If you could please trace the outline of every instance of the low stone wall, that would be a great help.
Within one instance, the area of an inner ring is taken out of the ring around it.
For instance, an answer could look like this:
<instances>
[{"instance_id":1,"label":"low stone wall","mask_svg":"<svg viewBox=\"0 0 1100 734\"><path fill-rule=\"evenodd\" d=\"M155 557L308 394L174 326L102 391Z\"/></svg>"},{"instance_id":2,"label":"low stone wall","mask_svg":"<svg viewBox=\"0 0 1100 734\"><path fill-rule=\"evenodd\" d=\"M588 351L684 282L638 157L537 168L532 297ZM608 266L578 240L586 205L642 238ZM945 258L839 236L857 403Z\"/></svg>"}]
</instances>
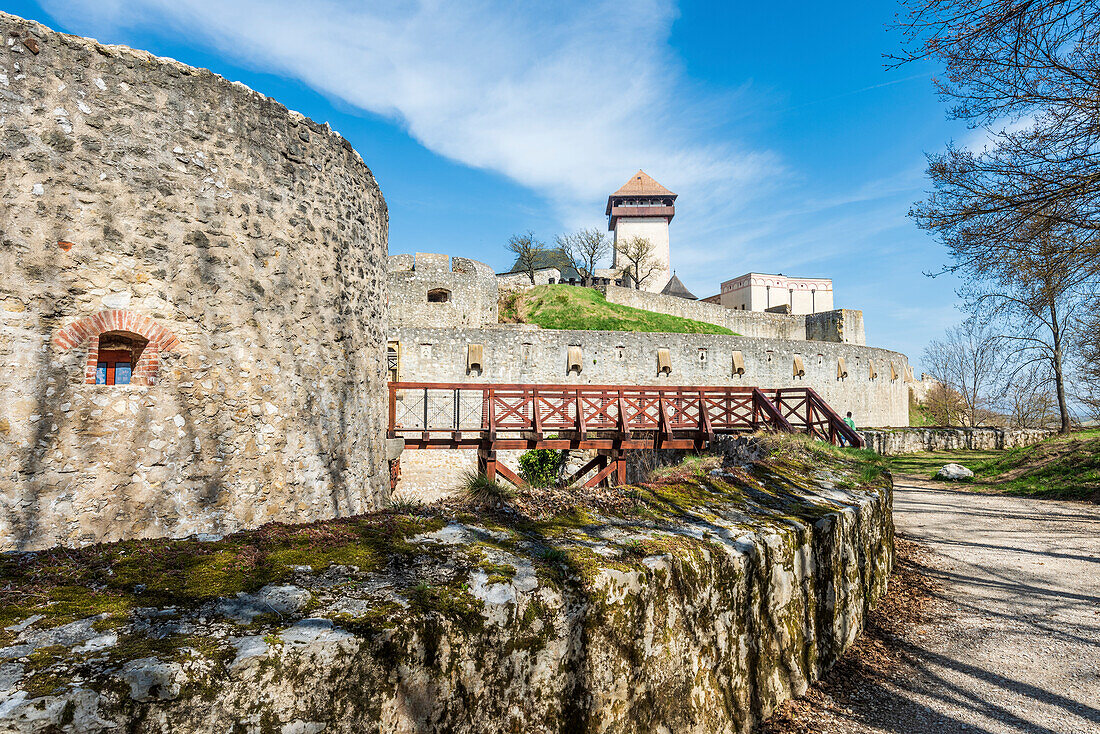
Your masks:
<instances>
[{"instance_id":1,"label":"low stone wall","mask_svg":"<svg viewBox=\"0 0 1100 734\"><path fill-rule=\"evenodd\" d=\"M95 609L123 610L120 617L88 617L63 626L37 615L1 631L0 732L135 731L184 733L216 731L349 732L609 731L746 734L784 700L800 694L832 666L860 633L865 615L885 590L893 559L892 490L886 477L859 486L858 468L818 457L809 475L803 459L692 473L682 482L620 495L621 510L591 504L540 523L515 523L503 512L483 523L463 507L415 516L390 513L229 538L195 559L196 574L236 556L301 563L294 551L323 539L311 566L264 567L279 583L199 603L143 602L129 585L108 591L125 599ZM49 594L44 582L59 559L27 557L21 568L41 562L47 575L34 574L34 595ZM152 560L202 552L204 545L153 547ZM338 545L350 536L364 538L355 557ZM603 489L580 502L610 501L613 493ZM354 558L327 567L321 557ZM0 603L9 620L13 595ZM120 562L97 557L83 563ZM186 582L180 594L196 594Z\"/></svg>"},{"instance_id":2,"label":"low stone wall","mask_svg":"<svg viewBox=\"0 0 1100 734\"><path fill-rule=\"evenodd\" d=\"M1055 434L1053 430L1043 429L962 428L901 428L888 430L861 430L860 433L869 448L883 455L889 455L932 451L965 449L972 450L996 450L1020 447L1035 444Z\"/></svg>"},{"instance_id":3,"label":"low stone wall","mask_svg":"<svg viewBox=\"0 0 1100 734\"><path fill-rule=\"evenodd\" d=\"M723 326L740 335L745 336L784 340L814 340L862 345L866 344L862 311L843 309L808 315L795 315L735 310L704 301L696 301L633 289L609 285L600 287L609 302L636 308Z\"/></svg>"}]
</instances>

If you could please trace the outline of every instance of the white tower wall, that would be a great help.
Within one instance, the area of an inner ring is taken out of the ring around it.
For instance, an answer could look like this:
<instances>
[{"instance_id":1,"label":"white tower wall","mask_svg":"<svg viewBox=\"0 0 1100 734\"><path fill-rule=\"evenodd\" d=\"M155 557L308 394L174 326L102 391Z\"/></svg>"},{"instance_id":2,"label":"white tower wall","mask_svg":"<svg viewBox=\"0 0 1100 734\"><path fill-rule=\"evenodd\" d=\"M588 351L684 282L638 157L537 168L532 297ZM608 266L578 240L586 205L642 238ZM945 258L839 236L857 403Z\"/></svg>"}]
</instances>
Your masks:
<instances>
[{"instance_id":1,"label":"white tower wall","mask_svg":"<svg viewBox=\"0 0 1100 734\"><path fill-rule=\"evenodd\" d=\"M619 252L620 243L628 241L635 237L645 237L653 244L653 258L660 263L660 269L654 272L643 284L642 289L651 292L660 292L671 278L670 263L669 225L666 217L632 217L620 216L615 223L614 236L613 269L622 269L630 264Z\"/></svg>"}]
</instances>

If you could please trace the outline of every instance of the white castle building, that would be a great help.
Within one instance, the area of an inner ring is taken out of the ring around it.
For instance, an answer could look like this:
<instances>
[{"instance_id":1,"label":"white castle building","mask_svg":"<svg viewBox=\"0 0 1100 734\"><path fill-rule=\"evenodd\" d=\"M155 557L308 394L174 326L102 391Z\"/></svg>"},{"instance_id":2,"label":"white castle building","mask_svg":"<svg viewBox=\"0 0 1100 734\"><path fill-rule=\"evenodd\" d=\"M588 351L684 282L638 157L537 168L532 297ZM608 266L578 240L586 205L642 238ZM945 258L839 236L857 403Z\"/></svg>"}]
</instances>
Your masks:
<instances>
[{"instance_id":1,"label":"white castle building","mask_svg":"<svg viewBox=\"0 0 1100 734\"><path fill-rule=\"evenodd\" d=\"M795 314L814 314L833 310L833 280L826 278L806 278L790 277L779 274L749 273L722 283L720 293L702 300L736 310L761 311L778 311Z\"/></svg>"}]
</instances>

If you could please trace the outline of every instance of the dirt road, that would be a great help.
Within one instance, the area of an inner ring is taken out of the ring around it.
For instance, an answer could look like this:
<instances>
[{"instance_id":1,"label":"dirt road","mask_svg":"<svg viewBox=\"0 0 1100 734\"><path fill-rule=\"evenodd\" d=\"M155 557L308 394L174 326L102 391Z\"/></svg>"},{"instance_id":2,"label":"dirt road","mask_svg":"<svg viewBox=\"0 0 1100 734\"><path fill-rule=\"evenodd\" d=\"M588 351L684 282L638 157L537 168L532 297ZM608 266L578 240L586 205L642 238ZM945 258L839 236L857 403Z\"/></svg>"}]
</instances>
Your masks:
<instances>
[{"instance_id":1,"label":"dirt road","mask_svg":"<svg viewBox=\"0 0 1100 734\"><path fill-rule=\"evenodd\" d=\"M923 542L928 552L904 572L934 578L929 624L903 625L899 637L872 629L869 641L801 702L793 702L789 714L768 731L868 734L981 734L1100 734L1100 506L976 493L907 476L895 476L894 514L898 532ZM874 649L885 650L891 662L883 667L875 659Z\"/></svg>"}]
</instances>

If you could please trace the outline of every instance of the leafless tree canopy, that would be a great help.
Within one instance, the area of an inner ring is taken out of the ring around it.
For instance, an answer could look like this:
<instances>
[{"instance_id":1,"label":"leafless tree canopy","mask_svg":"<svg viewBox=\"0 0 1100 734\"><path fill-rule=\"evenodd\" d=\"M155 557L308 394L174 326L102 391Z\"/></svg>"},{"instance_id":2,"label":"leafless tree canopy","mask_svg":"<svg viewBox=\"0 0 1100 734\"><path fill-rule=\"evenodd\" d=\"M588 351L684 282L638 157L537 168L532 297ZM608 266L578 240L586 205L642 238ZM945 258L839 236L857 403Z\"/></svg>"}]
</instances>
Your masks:
<instances>
[{"instance_id":1,"label":"leafless tree canopy","mask_svg":"<svg viewBox=\"0 0 1100 734\"><path fill-rule=\"evenodd\" d=\"M506 247L510 251L516 255L516 262L521 271L527 274L531 283L535 284L535 273L541 265L546 253L546 248L544 244L536 239L533 232L528 232L510 237Z\"/></svg>"},{"instance_id":2,"label":"leafless tree canopy","mask_svg":"<svg viewBox=\"0 0 1100 734\"><path fill-rule=\"evenodd\" d=\"M987 131L991 143L980 152L949 146L945 152L929 156L930 195L911 210L916 222L944 241L952 260L945 270L960 273L970 284L961 292L973 312L995 326L1017 371L1040 376L1054 390L1062 431L1069 430L1072 379L1067 379L1066 367L1081 363L1074 350L1084 336L1100 327L1096 312L1086 316L1082 305L1096 289L1100 270L1100 2L1037 0L905 0L910 12L900 24L908 49L898 62L930 57L944 64L945 76L935 81L942 97L952 103L951 115Z\"/></svg>"},{"instance_id":3,"label":"leafless tree canopy","mask_svg":"<svg viewBox=\"0 0 1100 734\"><path fill-rule=\"evenodd\" d=\"M610 253L610 244L606 232L599 228L584 228L571 233L558 235L555 242L569 258L573 266L583 276L585 285L590 285L598 262L604 259Z\"/></svg>"},{"instance_id":4,"label":"leafless tree canopy","mask_svg":"<svg viewBox=\"0 0 1100 734\"><path fill-rule=\"evenodd\" d=\"M977 227L999 234L997 239L1010 244L1036 218L1087 230L1093 236L1078 238L1084 253L1096 258L1100 218L1100 117L1100 5L1094 2L1043 0L908 0L909 14L900 24L907 41L907 52L899 61L932 57L944 64L945 76L935 81L943 98L953 103L951 115L993 132L994 144L981 154L954 148L930 157L930 171L937 190L914 214L929 228L961 236Z\"/></svg>"},{"instance_id":5,"label":"leafless tree canopy","mask_svg":"<svg viewBox=\"0 0 1100 734\"><path fill-rule=\"evenodd\" d=\"M962 425L975 426L983 425L994 415L1000 390L1004 351L1004 343L1001 338L971 321L947 331L944 338L932 341L925 350L924 360L934 378L947 388L944 392L945 410L950 413L958 412ZM950 404L956 400L960 403L957 409Z\"/></svg>"},{"instance_id":6,"label":"leafless tree canopy","mask_svg":"<svg viewBox=\"0 0 1100 734\"><path fill-rule=\"evenodd\" d=\"M653 243L647 238L636 236L621 243L618 247L618 253L626 260L627 264L621 271L624 277L628 277L634 284L637 289L643 288L662 268L660 261L655 256Z\"/></svg>"},{"instance_id":7,"label":"leafless tree canopy","mask_svg":"<svg viewBox=\"0 0 1100 734\"><path fill-rule=\"evenodd\" d=\"M1087 417L1100 423L1100 320L1096 317L1100 312L1100 293L1087 301L1083 316L1079 319L1076 331L1078 338L1077 349L1071 353L1071 368L1077 379L1071 383L1071 392L1075 400Z\"/></svg>"},{"instance_id":8,"label":"leafless tree canopy","mask_svg":"<svg viewBox=\"0 0 1100 734\"><path fill-rule=\"evenodd\" d=\"M1005 386L1001 403L1001 411L1010 425L1023 428L1043 428L1059 422L1061 418L1058 402L1052 388L1053 380L1044 364L1033 364L1028 367L1017 371Z\"/></svg>"}]
</instances>

